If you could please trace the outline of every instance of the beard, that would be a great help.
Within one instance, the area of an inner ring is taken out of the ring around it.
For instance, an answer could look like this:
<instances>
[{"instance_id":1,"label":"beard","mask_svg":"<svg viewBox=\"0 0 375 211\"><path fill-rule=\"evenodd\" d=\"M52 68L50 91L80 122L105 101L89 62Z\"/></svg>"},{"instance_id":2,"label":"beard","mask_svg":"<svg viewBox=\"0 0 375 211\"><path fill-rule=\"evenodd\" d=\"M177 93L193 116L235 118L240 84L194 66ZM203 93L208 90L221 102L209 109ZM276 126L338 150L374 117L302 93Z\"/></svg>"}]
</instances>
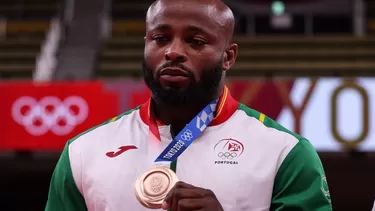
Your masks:
<instances>
[{"instance_id":1,"label":"beard","mask_svg":"<svg viewBox=\"0 0 375 211\"><path fill-rule=\"evenodd\" d=\"M144 76L144 80L146 84L151 91L153 100L157 102L172 106L181 106L206 105L211 102L218 92L221 82L223 73L222 66L222 60L220 59L213 67L205 69L201 71L200 80L196 82L193 72L180 63L172 62L167 62L155 71L148 67L146 60L142 62ZM184 88L176 87L171 86L163 87L160 82L160 71L167 67L177 67L185 71L189 74L190 82L189 86Z\"/></svg>"}]
</instances>

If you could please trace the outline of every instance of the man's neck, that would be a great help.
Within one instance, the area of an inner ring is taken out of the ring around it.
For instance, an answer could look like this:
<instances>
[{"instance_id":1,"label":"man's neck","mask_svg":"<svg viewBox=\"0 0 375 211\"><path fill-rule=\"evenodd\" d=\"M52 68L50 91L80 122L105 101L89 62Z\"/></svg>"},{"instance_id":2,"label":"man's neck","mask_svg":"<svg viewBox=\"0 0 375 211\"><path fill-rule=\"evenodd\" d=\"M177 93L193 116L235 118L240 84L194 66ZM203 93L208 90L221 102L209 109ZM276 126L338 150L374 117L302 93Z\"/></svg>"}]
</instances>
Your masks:
<instances>
[{"instance_id":1,"label":"man's neck","mask_svg":"<svg viewBox=\"0 0 375 211\"><path fill-rule=\"evenodd\" d=\"M171 125L172 131L176 136L191 120L211 102L216 99L217 99L221 96L224 89L224 85L221 85L217 91L214 95L210 97L204 102L192 105L185 105L179 106L169 105L165 103L152 100L153 106L153 114L166 125Z\"/></svg>"},{"instance_id":2,"label":"man's neck","mask_svg":"<svg viewBox=\"0 0 375 211\"><path fill-rule=\"evenodd\" d=\"M173 133L177 134L178 133L207 105L185 106L171 106L160 103L156 103L155 102L153 111L156 117L162 121L165 125L171 125L173 132Z\"/></svg>"},{"instance_id":3,"label":"man's neck","mask_svg":"<svg viewBox=\"0 0 375 211\"><path fill-rule=\"evenodd\" d=\"M173 133L176 135L199 113L200 112L211 102L215 99L219 98L217 97L216 97L211 100L211 99L206 102L201 104L181 106L174 106L168 105L161 103L154 103L153 110L154 115L161 121L166 125L170 125Z\"/></svg>"}]
</instances>

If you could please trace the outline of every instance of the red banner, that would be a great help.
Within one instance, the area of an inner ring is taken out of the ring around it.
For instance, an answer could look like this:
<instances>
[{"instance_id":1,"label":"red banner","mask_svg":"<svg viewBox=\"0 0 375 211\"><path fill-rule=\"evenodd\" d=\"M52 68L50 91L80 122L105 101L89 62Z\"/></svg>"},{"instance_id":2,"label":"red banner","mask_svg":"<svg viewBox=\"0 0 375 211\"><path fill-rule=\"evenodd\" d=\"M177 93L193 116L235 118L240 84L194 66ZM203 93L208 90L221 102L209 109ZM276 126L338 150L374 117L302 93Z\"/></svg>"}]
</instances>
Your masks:
<instances>
[{"instance_id":1,"label":"red banner","mask_svg":"<svg viewBox=\"0 0 375 211\"><path fill-rule=\"evenodd\" d=\"M63 83L39 84L27 82L0 83L0 151L9 150L61 150L67 141L88 129L143 103L150 97L150 92L142 80L113 80L115 81ZM360 143L365 150L375 150L373 139L375 134L371 127L375 118L371 109L375 103L375 92L374 79L343 79L337 78L319 79L295 78L297 79L272 81L255 79L227 80L226 84L235 99L251 108L255 109L276 120L289 129L308 138L315 147L320 150L339 150L344 143ZM348 131L357 136L348 135ZM356 115L345 115L351 113ZM339 101L337 96L341 96Z\"/></svg>"},{"instance_id":2,"label":"red banner","mask_svg":"<svg viewBox=\"0 0 375 211\"><path fill-rule=\"evenodd\" d=\"M52 83L11 82L0 84L0 150L59 150L65 145L66 141L85 131L90 128L99 124L123 112L133 108L145 102L150 97L150 93L148 89L142 81L124 80L126 81L98 82ZM259 108L271 117L276 118L284 106L274 84L270 82L261 82L259 81L253 82L237 80L228 82L230 88L234 97L242 102L255 108ZM287 82L287 90L290 91L292 83Z\"/></svg>"},{"instance_id":3,"label":"red banner","mask_svg":"<svg viewBox=\"0 0 375 211\"><path fill-rule=\"evenodd\" d=\"M119 99L118 94L109 92L104 89L104 85L100 82L58 83L48 84L44 83L40 84L23 82L7 83L0 84L0 115L1 119L0 124L0 150L60 150L65 145L66 141L74 137L80 133L119 114Z\"/></svg>"}]
</instances>

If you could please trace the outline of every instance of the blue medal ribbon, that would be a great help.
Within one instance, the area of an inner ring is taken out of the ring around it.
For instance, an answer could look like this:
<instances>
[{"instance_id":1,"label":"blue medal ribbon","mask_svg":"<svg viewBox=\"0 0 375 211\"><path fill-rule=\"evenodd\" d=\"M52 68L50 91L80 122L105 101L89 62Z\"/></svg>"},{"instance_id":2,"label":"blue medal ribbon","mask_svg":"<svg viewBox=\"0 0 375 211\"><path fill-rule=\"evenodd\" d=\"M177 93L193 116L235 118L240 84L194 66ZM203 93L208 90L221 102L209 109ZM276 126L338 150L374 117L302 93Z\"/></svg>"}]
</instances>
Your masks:
<instances>
[{"instance_id":1,"label":"blue medal ribbon","mask_svg":"<svg viewBox=\"0 0 375 211\"><path fill-rule=\"evenodd\" d=\"M211 122L214 118L215 113L218 100L215 100L209 104L188 123L172 141L156 159L155 162L173 162L191 145L193 141L195 141Z\"/></svg>"}]
</instances>

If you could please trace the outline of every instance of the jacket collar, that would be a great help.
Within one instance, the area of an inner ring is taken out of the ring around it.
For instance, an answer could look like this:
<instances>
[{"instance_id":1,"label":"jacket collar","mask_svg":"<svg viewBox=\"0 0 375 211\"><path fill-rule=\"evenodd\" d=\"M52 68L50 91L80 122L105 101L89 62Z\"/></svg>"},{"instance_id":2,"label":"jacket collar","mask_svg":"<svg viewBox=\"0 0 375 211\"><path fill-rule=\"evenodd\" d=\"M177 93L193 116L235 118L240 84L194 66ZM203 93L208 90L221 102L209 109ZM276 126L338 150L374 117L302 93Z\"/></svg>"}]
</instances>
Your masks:
<instances>
[{"instance_id":1,"label":"jacket collar","mask_svg":"<svg viewBox=\"0 0 375 211\"><path fill-rule=\"evenodd\" d=\"M230 92L226 86L225 86L222 94L219 99L219 101L217 107L217 114L215 118L212 121L209 126L213 126L221 124L228 120L238 108L239 104L231 95ZM143 122L148 125L150 124L150 109L151 97L149 100L140 106L140 116ZM163 125L162 121L157 121L158 125Z\"/></svg>"}]
</instances>

